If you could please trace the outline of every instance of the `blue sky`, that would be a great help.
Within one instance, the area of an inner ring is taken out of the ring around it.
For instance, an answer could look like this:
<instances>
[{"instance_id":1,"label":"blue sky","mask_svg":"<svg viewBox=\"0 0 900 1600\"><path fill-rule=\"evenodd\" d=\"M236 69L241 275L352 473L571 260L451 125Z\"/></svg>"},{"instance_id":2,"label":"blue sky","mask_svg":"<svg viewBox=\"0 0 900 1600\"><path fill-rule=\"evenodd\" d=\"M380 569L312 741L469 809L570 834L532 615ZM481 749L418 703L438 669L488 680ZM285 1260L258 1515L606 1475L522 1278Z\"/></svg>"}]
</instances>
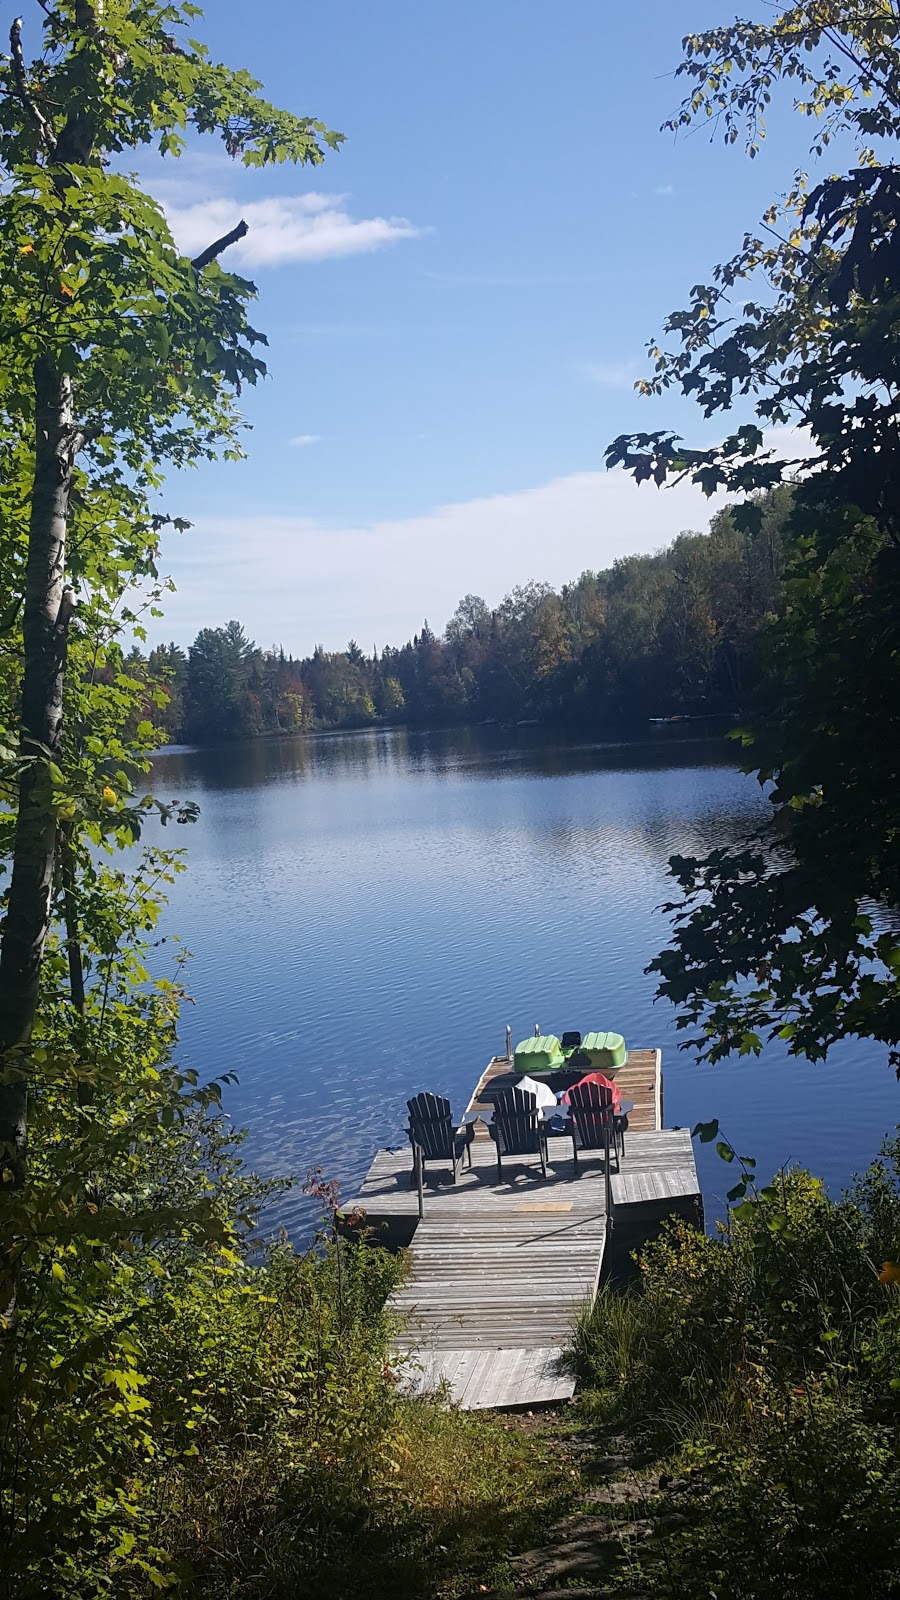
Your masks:
<instances>
[{"instance_id":1,"label":"blue sky","mask_svg":"<svg viewBox=\"0 0 900 1600\"><path fill-rule=\"evenodd\" d=\"M329 6L212 0L201 32L219 58L254 71L271 99L345 132L348 142L322 166L246 173L209 143L151 181L186 248L198 248L245 214L252 231L228 259L258 283L256 325L268 334L270 378L246 400L248 461L187 475L171 486L165 501L197 525L165 543L165 565L179 584L160 634L188 643L199 627L239 617L259 643L306 653L316 644L402 642L426 617L437 630L466 590L496 603L511 585L536 578L558 583L631 551L653 549L685 527L705 527L710 507L692 490L662 493L603 472L603 448L616 433L634 427L673 427L700 441L716 432L678 398L644 401L631 392L649 339L787 183L804 150L803 128L782 116L756 162L696 134L676 141L658 127L681 99L673 74L683 32L722 22L732 14L707 0L634 0L629 7L584 0L345 1Z\"/></svg>"}]
</instances>

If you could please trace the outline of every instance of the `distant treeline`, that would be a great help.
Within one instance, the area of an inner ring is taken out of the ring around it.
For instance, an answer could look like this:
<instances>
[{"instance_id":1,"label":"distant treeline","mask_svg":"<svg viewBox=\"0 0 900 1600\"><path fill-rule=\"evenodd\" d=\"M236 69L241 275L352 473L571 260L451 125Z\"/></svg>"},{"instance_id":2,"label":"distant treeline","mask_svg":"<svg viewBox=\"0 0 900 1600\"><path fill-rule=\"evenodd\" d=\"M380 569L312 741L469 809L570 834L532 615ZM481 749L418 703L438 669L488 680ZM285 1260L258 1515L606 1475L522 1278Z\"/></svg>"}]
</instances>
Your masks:
<instances>
[{"instance_id":1,"label":"distant treeline","mask_svg":"<svg viewBox=\"0 0 900 1600\"><path fill-rule=\"evenodd\" d=\"M783 528L789 504L789 490L777 490L767 499L759 531L740 531L728 510L714 516L707 534L684 533L659 554L621 559L605 572L586 572L558 592L537 582L514 588L495 610L476 595L464 597L440 637L427 624L410 642L367 655L354 640L337 653L318 648L299 660L283 649L263 650L249 640L239 622L202 630L187 652L173 644L130 654L128 669L166 687L166 704L149 712L170 740L213 741L387 722L435 725L477 721L603 724L657 716L726 713L742 709L760 676L757 641L763 621L779 605Z\"/></svg>"}]
</instances>

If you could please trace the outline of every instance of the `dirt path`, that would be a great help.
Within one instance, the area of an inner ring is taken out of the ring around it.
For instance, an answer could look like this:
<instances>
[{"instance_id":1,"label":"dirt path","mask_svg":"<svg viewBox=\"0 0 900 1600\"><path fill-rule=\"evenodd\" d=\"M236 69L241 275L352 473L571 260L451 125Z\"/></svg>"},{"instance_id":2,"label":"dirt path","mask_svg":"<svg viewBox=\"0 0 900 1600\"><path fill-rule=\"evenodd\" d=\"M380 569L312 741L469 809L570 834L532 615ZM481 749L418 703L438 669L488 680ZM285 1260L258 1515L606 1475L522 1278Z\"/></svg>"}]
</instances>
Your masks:
<instances>
[{"instance_id":1,"label":"dirt path","mask_svg":"<svg viewBox=\"0 0 900 1600\"><path fill-rule=\"evenodd\" d=\"M654 1468L656 1452L615 1431L579 1427L571 1410L510 1418L499 1425L542 1436L543 1443L559 1451L562 1465L573 1477L574 1496L571 1511L547 1528L546 1542L513 1556L509 1561L510 1581L502 1590L482 1586L471 1594L493 1600L588 1600L614 1594L621 1600L640 1600L669 1593L666 1577L666 1537L683 1524L686 1481L669 1477Z\"/></svg>"}]
</instances>

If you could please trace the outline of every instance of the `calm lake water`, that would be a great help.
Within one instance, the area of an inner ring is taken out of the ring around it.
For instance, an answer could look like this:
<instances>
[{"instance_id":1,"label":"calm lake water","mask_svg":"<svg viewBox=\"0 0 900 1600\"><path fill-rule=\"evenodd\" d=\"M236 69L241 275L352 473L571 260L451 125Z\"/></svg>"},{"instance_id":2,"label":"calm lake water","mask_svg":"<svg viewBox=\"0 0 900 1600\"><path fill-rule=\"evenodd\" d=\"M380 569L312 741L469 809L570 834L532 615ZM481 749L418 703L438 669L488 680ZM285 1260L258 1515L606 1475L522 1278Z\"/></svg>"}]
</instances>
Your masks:
<instances>
[{"instance_id":1,"label":"calm lake water","mask_svg":"<svg viewBox=\"0 0 900 1600\"><path fill-rule=\"evenodd\" d=\"M673 1014L642 970L666 940L667 858L726 843L753 827L764 812L759 788L738 772L725 740L689 740L668 730L637 744L549 740L543 730L442 732L373 731L160 754L155 763L156 793L199 802L200 822L164 839L185 846L190 869L172 890L167 925L193 952L188 979L196 1002L182 1018L182 1059L208 1075L234 1070L240 1083L227 1094L226 1109L251 1132L246 1150L259 1171L303 1175L317 1164L352 1196L377 1146L403 1143L406 1098L422 1088L446 1093L460 1113L489 1056L502 1050L508 1022L517 1041L535 1030L613 1029L635 1047L662 1046L666 1122L685 1126L713 1116L765 1174L792 1160L808 1163L837 1189L869 1161L882 1135L900 1120L900 1090L879 1046L848 1045L823 1067L793 1061L776 1045L758 1060L701 1068L679 1048ZM710 1219L733 1176L706 1146L696 1152ZM282 1203L276 1220L299 1232L309 1226L310 1204L298 1195Z\"/></svg>"}]
</instances>

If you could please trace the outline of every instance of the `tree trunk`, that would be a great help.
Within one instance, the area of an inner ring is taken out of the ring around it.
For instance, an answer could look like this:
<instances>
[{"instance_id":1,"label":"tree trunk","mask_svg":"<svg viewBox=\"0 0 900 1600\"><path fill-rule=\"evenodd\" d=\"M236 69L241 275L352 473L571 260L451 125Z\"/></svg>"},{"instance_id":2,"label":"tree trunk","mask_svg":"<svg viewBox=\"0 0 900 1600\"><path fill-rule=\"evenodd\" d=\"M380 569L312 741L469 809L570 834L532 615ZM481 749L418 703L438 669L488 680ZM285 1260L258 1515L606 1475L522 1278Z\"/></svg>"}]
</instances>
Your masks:
<instances>
[{"instance_id":1,"label":"tree trunk","mask_svg":"<svg viewBox=\"0 0 900 1600\"><path fill-rule=\"evenodd\" d=\"M74 1031L74 1039L80 1066L84 1068L87 1039L86 1016L86 994L76 879L75 852L71 829L66 825L59 828L57 843L57 852L59 859L59 875L62 889L71 1003L77 1015ZM80 1077L77 1086L77 1103L83 1107L91 1104L93 1097L91 1085Z\"/></svg>"},{"instance_id":2,"label":"tree trunk","mask_svg":"<svg viewBox=\"0 0 900 1600\"><path fill-rule=\"evenodd\" d=\"M24 1186L26 1162L28 1072L27 1051L35 1016L43 951L50 921L56 838L50 758L56 760L61 752L63 684L68 613L65 591L65 546L74 454L78 443L73 424L71 379L43 355L35 363L35 461L23 624L23 670L21 752L27 763L20 777L12 872L7 911L0 944L0 1057L5 1077L0 1086L0 1194ZM0 1253L0 1364L4 1345L11 1346L15 1325L15 1267Z\"/></svg>"}]
</instances>

